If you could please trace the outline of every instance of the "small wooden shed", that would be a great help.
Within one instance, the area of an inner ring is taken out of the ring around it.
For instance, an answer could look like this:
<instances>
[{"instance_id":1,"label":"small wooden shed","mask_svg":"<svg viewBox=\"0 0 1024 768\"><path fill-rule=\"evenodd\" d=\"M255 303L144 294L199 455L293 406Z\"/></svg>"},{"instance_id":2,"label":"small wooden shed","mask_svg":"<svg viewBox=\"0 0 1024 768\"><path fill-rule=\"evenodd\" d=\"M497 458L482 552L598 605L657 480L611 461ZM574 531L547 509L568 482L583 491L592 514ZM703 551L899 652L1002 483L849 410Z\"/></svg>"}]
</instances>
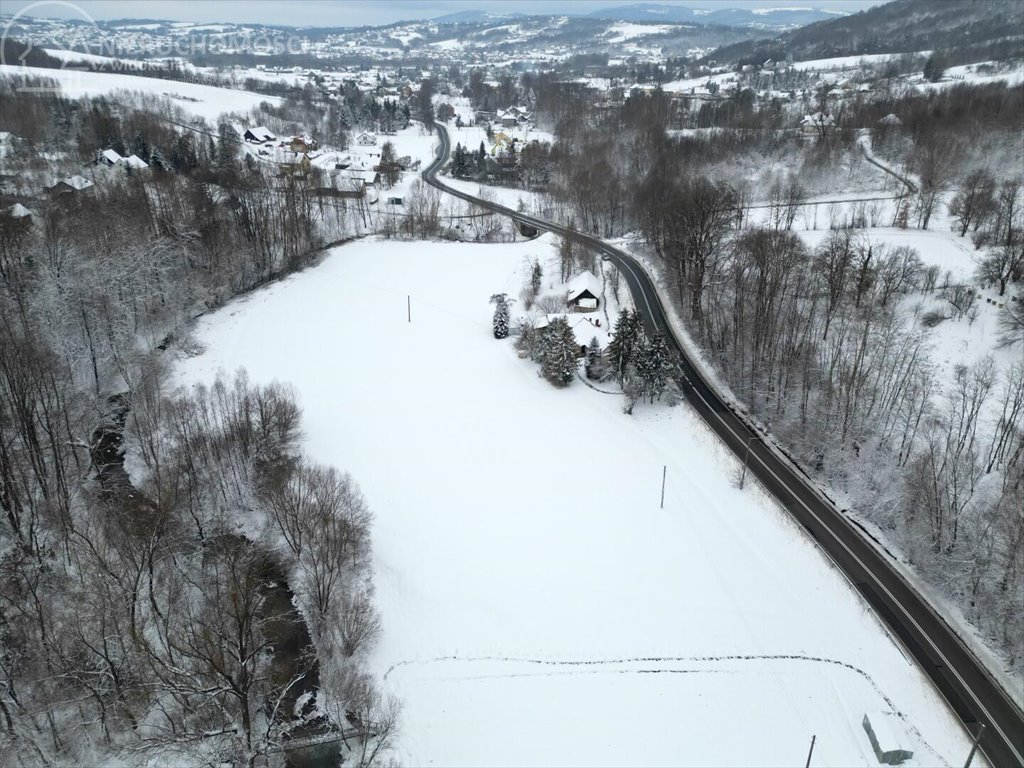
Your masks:
<instances>
[{"instance_id":1,"label":"small wooden shed","mask_svg":"<svg viewBox=\"0 0 1024 768\"><path fill-rule=\"evenodd\" d=\"M913 752L906 748L906 733L897 717L891 713L885 712L865 713L862 724L870 741L879 763L886 765L899 765L913 757Z\"/></svg>"}]
</instances>

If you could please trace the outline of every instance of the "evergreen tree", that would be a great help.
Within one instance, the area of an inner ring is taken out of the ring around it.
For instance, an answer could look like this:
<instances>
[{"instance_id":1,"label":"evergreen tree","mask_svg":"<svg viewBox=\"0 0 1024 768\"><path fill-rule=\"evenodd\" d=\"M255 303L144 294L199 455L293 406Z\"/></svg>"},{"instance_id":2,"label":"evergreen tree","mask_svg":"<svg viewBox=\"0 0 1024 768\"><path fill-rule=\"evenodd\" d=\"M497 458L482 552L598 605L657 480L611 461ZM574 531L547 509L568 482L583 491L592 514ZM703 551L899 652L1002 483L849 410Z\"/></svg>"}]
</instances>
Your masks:
<instances>
[{"instance_id":1,"label":"evergreen tree","mask_svg":"<svg viewBox=\"0 0 1024 768\"><path fill-rule=\"evenodd\" d=\"M156 146L152 146L149 154L148 161L149 167L155 171L163 171L167 169L167 165L160 151Z\"/></svg>"},{"instance_id":2,"label":"evergreen tree","mask_svg":"<svg viewBox=\"0 0 1024 768\"><path fill-rule=\"evenodd\" d=\"M601 381L604 377L606 372L606 368L601 347L595 336L588 345L585 360L585 371L588 379Z\"/></svg>"},{"instance_id":3,"label":"evergreen tree","mask_svg":"<svg viewBox=\"0 0 1024 768\"><path fill-rule=\"evenodd\" d=\"M476 167L477 165L477 174L481 176L486 175L486 149L483 141L482 140L477 155Z\"/></svg>"},{"instance_id":4,"label":"evergreen tree","mask_svg":"<svg viewBox=\"0 0 1024 768\"><path fill-rule=\"evenodd\" d=\"M941 52L933 52L929 57L926 62L923 69L923 76L930 82L934 83L939 81L944 74L946 66L946 58Z\"/></svg>"},{"instance_id":5,"label":"evergreen tree","mask_svg":"<svg viewBox=\"0 0 1024 768\"><path fill-rule=\"evenodd\" d=\"M492 295L490 301L495 304L495 308L492 323L494 337L497 339L503 339L508 337L509 333L509 324L510 316L507 295L506 293Z\"/></svg>"},{"instance_id":6,"label":"evergreen tree","mask_svg":"<svg viewBox=\"0 0 1024 768\"><path fill-rule=\"evenodd\" d=\"M238 145L234 130L228 123L221 122L218 127L217 151L216 152L218 170L225 172L229 172L235 169L235 163L238 152Z\"/></svg>"},{"instance_id":7,"label":"evergreen tree","mask_svg":"<svg viewBox=\"0 0 1024 768\"><path fill-rule=\"evenodd\" d=\"M649 397L651 403L664 392L672 371L672 358L664 337L661 333L657 333L648 341L642 340L634 355L636 362L636 369L640 382L642 393Z\"/></svg>"},{"instance_id":8,"label":"evergreen tree","mask_svg":"<svg viewBox=\"0 0 1024 768\"><path fill-rule=\"evenodd\" d=\"M453 156L452 174L455 178L464 179L469 177L469 168L467 162L465 150L459 142L456 146Z\"/></svg>"},{"instance_id":9,"label":"evergreen tree","mask_svg":"<svg viewBox=\"0 0 1024 768\"><path fill-rule=\"evenodd\" d=\"M565 317L556 317L548 326L545 333L541 374L553 384L557 386L567 386L576 375L577 367L577 354L579 347L572 329Z\"/></svg>"},{"instance_id":10,"label":"evergreen tree","mask_svg":"<svg viewBox=\"0 0 1024 768\"><path fill-rule=\"evenodd\" d=\"M535 260L532 267L531 278L531 287L534 295L537 296L540 292L542 281L542 269L538 260Z\"/></svg>"},{"instance_id":11,"label":"evergreen tree","mask_svg":"<svg viewBox=\"0 0 1024 768\"><path fill-rule=\"evenodd\" d=\"M136 135L132 142L130 147L131 153L136 155L141 159L146 159L150 154L150 147L145 137L141 132L136 132Z\"/></svg>"},{"instance_id":12,"label":"evergreen tree","mask_svg":"<svg viewBox=\"0 0 1024 768\"><path fill-rule=\"evenodd\" d=\"M171 150L170 159L171 166L176 172L184 174L190 173L196 169L199 163L194 144L191 135L187 133L180 134Z\"/></svg>"},{"instance_id":13,"label":"evergreen tree","mask_svg":"<svg viewBox=\"0 0 1024 768\"><path fill-rule=\"evenodd\" d=\"M642 330L637 313L627 310L621 312L615 326L612 339L606 351L606 359L610 368L615 374L621 385L623 381L627 367L634 362L635 351L642 337Z\"/></svg>"}]
</instances>

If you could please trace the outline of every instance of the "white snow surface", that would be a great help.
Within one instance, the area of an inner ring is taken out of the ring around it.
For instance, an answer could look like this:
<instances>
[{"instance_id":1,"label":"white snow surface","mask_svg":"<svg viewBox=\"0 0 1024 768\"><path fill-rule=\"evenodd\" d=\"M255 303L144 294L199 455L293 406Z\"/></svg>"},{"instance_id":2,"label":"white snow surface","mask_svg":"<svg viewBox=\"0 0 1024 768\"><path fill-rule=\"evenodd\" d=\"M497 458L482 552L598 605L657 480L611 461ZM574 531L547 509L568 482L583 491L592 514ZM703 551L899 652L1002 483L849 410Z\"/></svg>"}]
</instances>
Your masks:
<instances>
[{"instance_id":1,"label":"white snow surface","mask_svg":"<svg viewBox=\"0 0 1024 768\"><path fill-rule=\"evenodd\" d=\"M224 114L236 112L246 113L264 101L280 105L280 98L251 92L126 74L4 65L0 65L0 76L29 76L45 78L57 81L64 95L70 98L99 96L121 90L142 92L171 98L174 104L191 114L215 122Z\"/></svg>"},{"instance_id":2,"label":"white snow surface","mask_svg":"<svg viewBox=\"0 0 1024 768\"><path fill-rule=\"evenodd\" d=\"M370 662L379 680L405 703L396 758L415 765L793 765L803 761L813 734L815 766L877 765L861 721L866 711L899 711L918 765L959 764L970 743L926 680L800 528L754 485L741 492L728 479L736 463L686 406L639 405L633 417L622 414L622 399L580 385L557 391L537 376L537 367L491 335L492 293L517 295L535 256L553 276L555 241L548 235L532 242L498 245L363 240L337 249L320 265L244 298L201 320L195 333L206 352L177 364L176 381L185 386L245 367L255 382L291 381L304 409L305 450L315 459L353 473L377 517L374 531L376 599L383 616L383 637ZM664 509L658 508L663 466L668 468Z\"/></svg>"},{"instance_id":3,"label":"white snow surface","mask_svg":"<svg viewBox=\"0 0 1024 768\"><path fill-rule=\"evenodd\" d=\"M670 32L676 28L672 25L662 25L642 24L620 21L610 26L605 33L608 42L617 43L642 37Z\"/></svg>"}]
</instances>

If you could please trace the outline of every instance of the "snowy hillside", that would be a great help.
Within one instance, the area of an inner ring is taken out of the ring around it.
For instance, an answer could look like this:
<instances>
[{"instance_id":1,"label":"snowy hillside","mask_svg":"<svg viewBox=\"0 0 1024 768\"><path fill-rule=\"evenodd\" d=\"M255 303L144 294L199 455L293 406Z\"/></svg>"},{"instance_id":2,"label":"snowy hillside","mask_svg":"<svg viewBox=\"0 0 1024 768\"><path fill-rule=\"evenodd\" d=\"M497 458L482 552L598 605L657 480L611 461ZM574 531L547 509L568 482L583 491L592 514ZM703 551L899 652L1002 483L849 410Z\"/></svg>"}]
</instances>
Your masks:
<instances>
[{"instance_id":1,"label":"snowy hillside","mask_svg":"<svg viewBox=\"0 0 1024 768\"><path fill-rule=\"evenodd\" d=\"M246 113L264 101L279 105L281 100L275 97L239 90L127 74L15 66L11 65L0 65L0 77L35 77L55 80L66 97L73 98L107 95L120 91L138 92L153 96L169 97L174 105L193 115L216 123L221 115L229 113Z\"/></svg>"}]
</instances>

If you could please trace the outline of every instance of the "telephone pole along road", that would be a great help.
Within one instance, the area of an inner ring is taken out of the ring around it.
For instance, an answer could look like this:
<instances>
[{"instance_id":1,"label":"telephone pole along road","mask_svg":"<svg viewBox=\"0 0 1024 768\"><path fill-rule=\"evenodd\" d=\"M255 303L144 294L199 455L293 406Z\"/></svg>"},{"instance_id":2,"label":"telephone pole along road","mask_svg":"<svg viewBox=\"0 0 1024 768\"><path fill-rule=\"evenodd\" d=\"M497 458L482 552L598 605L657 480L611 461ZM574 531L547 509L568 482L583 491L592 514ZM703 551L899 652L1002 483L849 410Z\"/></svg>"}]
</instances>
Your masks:
<instances>
[{"instance_id":1,"label":"telephone pole along road","mask_svg":"<svg viewBox=\"0 0 1024 768\"><path fill-rule=\"evenodd\" d=\"M748 469L829 556L914 657L973 738L982 724L986 726L979 745L989 763L998 768L1024 767L1024 714L938 612L908 583L896 569L810 481L798 466L763 441L761 434L723 398L705 378L674 333L654 284L644 269L631 256L591 235L481 199L446 185L435 176L447 161L452 147L445 127L436 125L441 145L437 158L421 173L424 181L442 191L540 230L555 233L596 251L618 268L629 288L648 334L661 332L678 360L676 381L689 404L741 462L746 454Z\"/></svg>"}]
</instances>

